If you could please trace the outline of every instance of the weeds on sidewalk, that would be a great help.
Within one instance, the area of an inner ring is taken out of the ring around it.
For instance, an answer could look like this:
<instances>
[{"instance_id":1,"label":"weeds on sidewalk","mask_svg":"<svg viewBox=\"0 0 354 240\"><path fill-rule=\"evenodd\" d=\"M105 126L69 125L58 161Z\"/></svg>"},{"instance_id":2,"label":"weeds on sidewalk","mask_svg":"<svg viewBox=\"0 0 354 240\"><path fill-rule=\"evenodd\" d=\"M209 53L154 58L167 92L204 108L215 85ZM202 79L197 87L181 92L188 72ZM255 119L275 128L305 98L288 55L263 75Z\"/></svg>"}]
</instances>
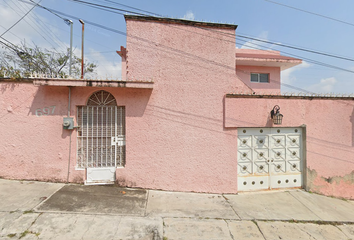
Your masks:
<instances>
[{"instance_id":1,"label":"weeds on sidewalk","mask_svg":"<svg viewBox=\"0 0 354 240\"><path fill-rule=\"evenodd\" d=\"M20 239L24 237L28 234L33 234L38 237L38 236L41 234L36 232L25 230L27 231L22 232L20 235L19 239Z\"/></svg>"}]
</instances>

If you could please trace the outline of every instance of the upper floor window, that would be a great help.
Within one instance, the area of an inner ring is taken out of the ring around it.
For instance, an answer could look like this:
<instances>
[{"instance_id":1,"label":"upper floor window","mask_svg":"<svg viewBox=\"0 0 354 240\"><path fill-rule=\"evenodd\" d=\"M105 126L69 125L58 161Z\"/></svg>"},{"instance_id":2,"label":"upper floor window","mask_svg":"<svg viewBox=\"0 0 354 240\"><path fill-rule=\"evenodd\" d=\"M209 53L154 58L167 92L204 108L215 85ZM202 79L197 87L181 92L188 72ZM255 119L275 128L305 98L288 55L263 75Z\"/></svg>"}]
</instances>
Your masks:
<instances>
[{"instance_id":1,"label":"upper floor window","mask_svg":"<svg viewBox=\"0 0 354 240\"><path fill-rule=\"evenodd\" d=\"M269 74L267 73L251 73L251 82L259 82L268 83L269 81Z\"/></svg>"}]
</instances>

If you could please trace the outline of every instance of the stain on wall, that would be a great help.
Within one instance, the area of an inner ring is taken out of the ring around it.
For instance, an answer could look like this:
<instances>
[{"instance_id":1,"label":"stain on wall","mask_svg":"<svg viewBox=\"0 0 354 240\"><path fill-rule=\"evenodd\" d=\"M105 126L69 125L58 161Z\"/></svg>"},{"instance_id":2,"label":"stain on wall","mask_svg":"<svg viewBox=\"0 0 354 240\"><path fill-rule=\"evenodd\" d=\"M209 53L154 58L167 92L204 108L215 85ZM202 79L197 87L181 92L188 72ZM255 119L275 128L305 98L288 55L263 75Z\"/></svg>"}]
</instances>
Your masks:
<instances>
[{"instance_id":1,"label":"stain on wall","mask_svg":"<svg viewBox=\"0 0 354 240\"><path fill-rule=\"evenodd\" d=\"M317 172L313 169L307 168L306 172L307 176L306 190L308 191L326 195L329 196L344 198L354 200L354 170L346 175L340 176L319 176Z\"/></svg>"}]
</instances>

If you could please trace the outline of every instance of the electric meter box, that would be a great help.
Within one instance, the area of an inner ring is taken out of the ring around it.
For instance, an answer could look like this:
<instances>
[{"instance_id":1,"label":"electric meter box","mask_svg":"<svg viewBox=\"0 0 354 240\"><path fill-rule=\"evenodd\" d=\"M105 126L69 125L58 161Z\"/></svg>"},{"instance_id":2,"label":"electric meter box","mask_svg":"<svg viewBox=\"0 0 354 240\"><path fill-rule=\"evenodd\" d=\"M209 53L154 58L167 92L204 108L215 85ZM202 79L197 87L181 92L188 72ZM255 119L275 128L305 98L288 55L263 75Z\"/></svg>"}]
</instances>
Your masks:
<instances>
[{"instance_id":1,"label":"electric meter box","mask_svg":"<svg viewBox=\"0 0 354 240\"><path fill-rule=\"evenodd\" d=\"M63 122L63 128L66 129L70 130L74 129L74 119L71 117L64 117Z\"/></svg>"}]
</instances>

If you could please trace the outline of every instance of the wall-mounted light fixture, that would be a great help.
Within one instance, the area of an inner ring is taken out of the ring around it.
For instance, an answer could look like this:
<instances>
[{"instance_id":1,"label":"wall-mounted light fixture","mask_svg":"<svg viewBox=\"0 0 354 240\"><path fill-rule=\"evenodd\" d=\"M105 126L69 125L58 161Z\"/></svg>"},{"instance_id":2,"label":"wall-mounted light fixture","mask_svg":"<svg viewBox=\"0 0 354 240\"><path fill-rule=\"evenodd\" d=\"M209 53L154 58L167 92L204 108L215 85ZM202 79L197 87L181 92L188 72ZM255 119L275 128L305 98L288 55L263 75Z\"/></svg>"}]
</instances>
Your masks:
<instances>
[{"instance_id":1,"label":"wall-mounted light fixture","mask_svg":"<svg viewBox=\"0 0 354 240\"><path fill-rule=\"evenodd\" d=\"M277 105L276 105L272 108L274 109L270 112L271 116L271 120L272 119L274 124L277 125L281 125L282 123L282 121L283 115L279 113L280 107Z\"/></svg>"}]
</instances>

